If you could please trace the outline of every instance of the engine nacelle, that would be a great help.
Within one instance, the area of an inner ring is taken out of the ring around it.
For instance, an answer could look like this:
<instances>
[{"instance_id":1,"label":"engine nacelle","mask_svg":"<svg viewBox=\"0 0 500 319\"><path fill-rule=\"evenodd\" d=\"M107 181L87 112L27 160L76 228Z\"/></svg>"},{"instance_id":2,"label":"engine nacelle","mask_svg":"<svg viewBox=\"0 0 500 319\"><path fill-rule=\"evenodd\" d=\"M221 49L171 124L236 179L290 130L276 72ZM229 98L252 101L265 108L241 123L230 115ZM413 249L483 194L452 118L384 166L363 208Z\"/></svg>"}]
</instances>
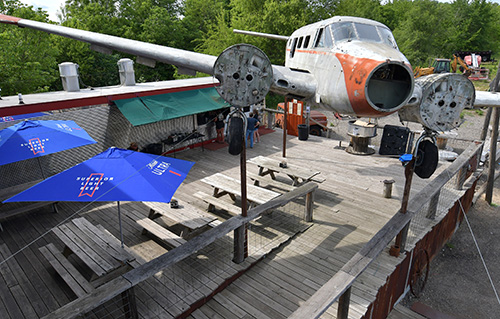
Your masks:
<instances>
[{"instance_id":1,"label":"engine nacelle","mask_svg":"<svg viewBox=\"0 0 500 319\"><path fill-rule=\"evenodd\" d=\"M215 62L213 72L214 76L221 84L215 87L221 97L233 106L243 107L263 101L271 86L273 79L273 72L272 65L269 59L262 50L256 47L248 44L237 44L228 48L221 53Z\"/></svg>"},{"instance_id":2,"label":"engine nacelle","mask_svg":"<svg viewBox=\"0 0 500 319\"><path fill-rule=\"evenodd\" d=\"M402 121L407 121L419 123L430 130L438 132L447 131L457 127L460 123L460 114L464 108L473 106L475 98L475 90L474 86L470 80L461 74L445 73L419 77L415 81L415 89L412 97L407 105L399 111L399 116Z\"/></svg>"}]
</instances>

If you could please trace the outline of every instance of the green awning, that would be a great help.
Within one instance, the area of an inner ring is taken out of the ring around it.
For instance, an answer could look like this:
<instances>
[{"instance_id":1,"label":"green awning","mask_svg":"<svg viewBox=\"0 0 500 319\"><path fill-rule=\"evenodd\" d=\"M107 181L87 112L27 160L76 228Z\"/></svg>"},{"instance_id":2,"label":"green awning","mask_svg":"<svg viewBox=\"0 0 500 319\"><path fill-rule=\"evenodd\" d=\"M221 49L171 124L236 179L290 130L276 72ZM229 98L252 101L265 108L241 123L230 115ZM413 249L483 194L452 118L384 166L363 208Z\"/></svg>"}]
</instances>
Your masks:
<instances>
[{"instance_id":1,"label":"green awning","mask_svg":"<svg viewBox=\"0 0 500 319\"><path fill-rule=\"evenodd\" d=\"M231 106L223 100L214 88L199 89L151 96L119 100L113 101L122 113L133 126L141 125L185 116L223 108Z\"/></svg>"}]
</instances>

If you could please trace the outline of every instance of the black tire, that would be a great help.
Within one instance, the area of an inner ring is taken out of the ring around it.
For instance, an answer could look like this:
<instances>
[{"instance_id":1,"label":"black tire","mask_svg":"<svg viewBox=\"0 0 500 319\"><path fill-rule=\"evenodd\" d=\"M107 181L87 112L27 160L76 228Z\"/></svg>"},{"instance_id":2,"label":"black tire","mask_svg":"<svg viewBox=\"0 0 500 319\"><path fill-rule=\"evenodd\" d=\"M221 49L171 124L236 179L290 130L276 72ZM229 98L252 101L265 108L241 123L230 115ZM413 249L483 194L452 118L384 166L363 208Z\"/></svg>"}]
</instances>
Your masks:
<instances>
[{"instance_id":1,"label":"black tire","mask_svg":"<svg viewBox=\"0 0 500 319\"><path fill-rule=\"evenodd\" d=\"M438 147L432 142L428 140L424 140L419 144L417 152L415 168L414 171L416 175L423 179L427 179L434 173L437 167L439 158L438 157Z\"/></svg>"},{"instance_id":2,"label":"black tire","mask_svg":"<svg viewBox=\"0 0 500 319\"><path fill-rule=\"evenodd\" d=\"M230 155L238 155L241 153L243 145L243 133L244 135L243 128L243 119L239 117L231 117L229 123L229 137L228 135L229 145L228 150Z\"/></svg>"},{"instance_id":3,"label":"black tire","mask_svg":"<svg viewBox=\"0 0 500 319\"><path fill-rule=\"evenodd\" d=\"M321 131L322 133L321 127L317 125L312 125L314 126L310 126L309 133L312 135L318 136L322 136L322 135Z\"/></svg>"}]
</instances>

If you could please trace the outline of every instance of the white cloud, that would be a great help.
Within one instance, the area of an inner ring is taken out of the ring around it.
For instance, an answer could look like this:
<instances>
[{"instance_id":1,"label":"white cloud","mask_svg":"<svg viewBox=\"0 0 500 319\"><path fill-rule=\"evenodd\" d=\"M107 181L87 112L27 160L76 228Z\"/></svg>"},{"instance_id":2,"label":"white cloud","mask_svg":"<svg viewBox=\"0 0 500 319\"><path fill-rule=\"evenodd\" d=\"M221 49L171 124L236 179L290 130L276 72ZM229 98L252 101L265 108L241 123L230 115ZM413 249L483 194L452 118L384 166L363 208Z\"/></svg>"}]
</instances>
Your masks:
<instances>
[{"instance_id":1,"label":"white cloud","mask_svg":"<svg viewBox=\"0 0 500 319\"><path fill-rule=\"evenodd\" d=\"M56 16L56 13L61 10L60 9L61 5L64 5L65 1L66 0L22 0L20 1L28 5L32 5L35 9L38 8L42 8L42 10L47 11L49 15L49 19L53 21L59 21Z\"/></svg>"}]
</instances>

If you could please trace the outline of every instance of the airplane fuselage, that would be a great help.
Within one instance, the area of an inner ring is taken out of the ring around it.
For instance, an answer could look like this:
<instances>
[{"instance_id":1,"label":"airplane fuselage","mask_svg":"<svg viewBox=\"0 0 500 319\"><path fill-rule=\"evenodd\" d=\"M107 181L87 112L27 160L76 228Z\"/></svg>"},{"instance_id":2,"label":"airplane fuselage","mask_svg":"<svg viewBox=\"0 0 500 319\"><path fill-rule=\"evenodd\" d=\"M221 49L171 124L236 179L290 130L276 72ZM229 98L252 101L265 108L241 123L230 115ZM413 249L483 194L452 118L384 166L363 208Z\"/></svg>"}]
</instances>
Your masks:
<instances>
[{"instance_id":1,"label":"airplane fuselage","mask_svg":"<svg viewBox=\"0 0 500 319\"><path fill-rule=\"evenodd\" d=\"M391 32L385 25L372 20L350 17L335 17L306 26L295 31L287 40L285 66L295 71L312 74L316 82L316 91L314 96L306 98L310 103L345 114L354 114L359 116L380 117L390 114L398 110L407 103L411 96L413 88L413 77L410 65L407 59L398 49Z\"/></svg>"}]
</instances>

